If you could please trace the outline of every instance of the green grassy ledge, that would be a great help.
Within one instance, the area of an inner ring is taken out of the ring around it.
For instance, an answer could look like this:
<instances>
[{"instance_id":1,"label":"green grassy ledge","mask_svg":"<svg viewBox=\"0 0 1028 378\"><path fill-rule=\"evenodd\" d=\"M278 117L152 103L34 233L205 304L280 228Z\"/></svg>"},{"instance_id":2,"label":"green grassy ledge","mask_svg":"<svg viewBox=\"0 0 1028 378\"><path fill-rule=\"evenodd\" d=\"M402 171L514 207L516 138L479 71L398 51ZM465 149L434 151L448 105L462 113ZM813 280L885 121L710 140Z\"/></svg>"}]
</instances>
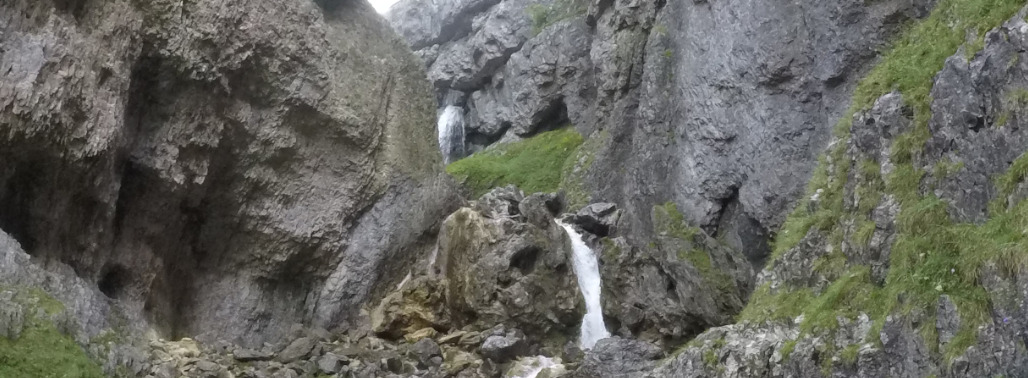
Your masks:
<instances>
[{"instance_id":1,"label":"green grassy ledge","mask_svg":"<svg viewBox=\"0 0 1028 378\"><path fill-rule=\"evenodd\" d=\"M498 146L492 149L478 153L453 163L447 167L447 172L462 181L472 190L476 198L494 188L513 184L528 194L542 192L554 192L559 189L562 181L564 168L568 159L576 155L578 149L584 142L584 138L571 127L542 133L525 140Z\"/></svg>"},{"instance_id":2,"label":"green grassy ledge","mask_svg":"<svg viewBox=\"0 0 1028 378\"><path fill-rule=\"evenodd\" d=\"M9 339L0 335L0 377L67 378L101 378L105 376L99 366L86 355L84 350L70 337L61 333L48 318L64 311L64 305L40 290L0 289L0 291L15 290L14 300L26 310L26 321L25 328L17 339Z\"/></svg>"}]
</instances>

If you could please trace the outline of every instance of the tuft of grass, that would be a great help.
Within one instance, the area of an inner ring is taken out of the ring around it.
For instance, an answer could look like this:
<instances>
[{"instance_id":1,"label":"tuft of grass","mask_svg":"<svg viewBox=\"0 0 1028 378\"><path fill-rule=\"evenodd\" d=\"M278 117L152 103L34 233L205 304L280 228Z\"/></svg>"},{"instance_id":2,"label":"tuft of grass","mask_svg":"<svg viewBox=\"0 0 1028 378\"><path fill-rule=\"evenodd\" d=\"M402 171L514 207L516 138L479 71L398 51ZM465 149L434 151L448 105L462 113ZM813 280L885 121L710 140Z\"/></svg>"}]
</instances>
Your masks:
<instances>
[{"instance_id":1,"label":"tuft of grass","mask_svg":"<svg viewBox=\"0 0 1028 378\"><path fill-rule=\"evenodd\" d=\"M854 233L853 237L854 243L860 246L865 247L869 245L874 233L876 229L876 223L872 221L863 221Z\"/></svg>"},{"instance_id":2,"label":"tuft of grass","mask_svg":"<svg viewBox=\"0 0 1028 378\"><path fill-rule=\"evenodd\" d=\"M843 363L850 366L854 366L856 363L859 356L860 344L852 344L843 349L840 353L840 357Z\"/></svg>"},{"instance_id":3,"label":"tuft of grass","mask_svg":"<svg viewBox=\"0 0 1028 378\"><path fill-rule=\"evenodd\" d=\"M813 267L814 271L829 279L833 279L841 276L846 271L847 259L845 255L841 252L841 248L836 248L834 252L828 255L823 256L814 261Z\"/></svg>"},{"instance_id":4,"label":"tuft of grass","mask_svg":"<svg viewBox=\"0 0 1028 378\"><path fill-rule=\"evenodd\" d=\"M486 193L493 188L514 184L527 193L552 192L557 191L562 180L562 173L566 161L583 142L582 136L570 128L541 133L525 140L500 146L494 149L481 152L451 164L447 168L448 173L461 180L471 188L476 197Z\"/></svg>"},{"instance_id":5,"label":"tuft of grass","mask_svg":"<svg viewBox=\"0 0 1028 378\"><path fill-rule=\"evenodd\" d=\"M563 20L585 14L588 8L588 3L582 0L556 0L549 4L534 4L528 7L527 11L533 23L533 34L537 35L549 26Z\"/></svg>"},{"instance_id":6,"label":"tuft of grass","mask_svg":"<svg viewBox=\"0 0 1028 378\"><path fill-rule=\"evenodd\" d=\"M653 210L654 224L659 234L684 241L687 247L676 252L679 259L687 261L696 269L707 284L721 293L733 293L737 288L734 278L714 265L708 251L698 247L697 237L703 233L700 229L689 226L682 213L678 211L677 206L670 201L662 205L655 206Z\"/></svg>"},{"instance_id":7,"label":"tuft of grass","mask_svg":"<svg viewBox=\"0 0 1028 378\"><path fill-rule=\"evenodd\" d=\"M788 360L794 350L798 340L789 340L784 343L780 350L781 357L783 362Z\"/></svg>"},{"instance_id":8,"label":"tuft of grass","mask_svg":"<svg viewBox=\"0 0 1028 378\"><path fill-rule=\"evenodd\" d=\"M737 318L741 322L784 321L790 321L802 314L806 308L815 298L814 293L808 288L794 288L782 289L773 294L768 283L757 288L751 296L750 301Z\"/></svg>"},{"instance_id":9,"label":"tuft of grass","mask_svg":"<svg viewBox=\"0 0 1028 378\"><path fill-rule=\"evenodd\" d=\"M1003 202L1005 207L1006 198L1010 196L1021 182L1028 176L1028 153L1022 155L1013 162L1011 166L1005 174L1001 175L995 180L998 191L997 198ZM1000 209L994 209L995 212Z\"/></svg>"}]
</instances>

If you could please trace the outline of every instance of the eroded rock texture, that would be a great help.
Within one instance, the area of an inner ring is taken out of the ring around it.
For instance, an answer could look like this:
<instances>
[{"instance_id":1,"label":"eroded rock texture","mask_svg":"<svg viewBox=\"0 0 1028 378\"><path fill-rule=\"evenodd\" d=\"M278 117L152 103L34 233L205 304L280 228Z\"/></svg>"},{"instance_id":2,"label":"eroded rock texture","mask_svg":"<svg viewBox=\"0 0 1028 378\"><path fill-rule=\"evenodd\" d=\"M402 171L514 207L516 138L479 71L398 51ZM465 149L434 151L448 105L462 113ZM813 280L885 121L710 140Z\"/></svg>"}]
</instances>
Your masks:
<instances>
[{"instance_id":1,"label":"eroded rock texture","mask_svg":"<svg viewBox=\"0 0 1028 378\"><path fill-rule=\"evenodd\" d=\"M776 229L799 194L829 137L831 126L845 108L854 85L881 47L907 20L926 15L930 1L878 2L849 1L812 4L740 0L723 2L690 1L584 0L471 2L446 0L432 6L419 1L401 1L389 15L390 22L422 56L434 81L439 106L455 105L465 107L470 151L498 141L515 140L568 122L595 142L583 181L593 200L619 203L626 212L625 231L637 246L652 235L651 207L673 200L692 223L740 250L759 268L767 256L769 232Z\"/></svg>"},{"instance_id":2,"label":"eroded rock texture","mask_svg":"<svg viewBox=\"0 0 1028 378\"><path fill-rule=\"evenodd\" d=\"M843 269L866 269L868 284L876 287L894 285L896 278L887 275L910 257L896 258L899 233L923 232L910 227L911 209L902 206L941 205L941 216L970 231L1016 207L1023 197L1023 182L1004 189L995 179L1012 169L1028 147L1025 137L1024 103L1014 100L1026 87L1027 7L1009 21L985 35L983 50L969 57L963 50L948 58L942 70L934 77L924 150L915 150L911 161L896 161L899 136L915 127L914 111L904 103L903 94L896 91L879 97L872 108L856 113L849 138L841 140L843 155L826 163L833 180L844 180L844 211L848 213L869 208L870 234L860 238L854 220L840 220L841 242L831 242L829 232L813 229L796 245L762 271L758 282L773 293L802 288L822 296L848 278L840 272L815 266L835 253ZM882 319L874 319L871 308L857 308L854 314L837 316L834 329L806 327L810 312L790 321L747 322L708 330L664 366L651 373L655 377L818 377L823 376L874 377L882 376L915 377L1025 376L1028 358L1023 337L1026 331L1024 260L994 256L976 272L968 290L979 290L989 308L980 318L969 317L968 301L958 302L959 276L972 267L953 261L943 271L949 276L931 284L934 301L909 311L894 310ZM869 199L861 188L884 178L888 182L904 178L889 175L903 165L916 167L922 174L908 190L926 199L905 203L888 189ZM942 226L927 220L919 221L935 238L942 238ZM852 169L843 177L844 165L856 167L863 161L874 161L873 170ZM940 251L926 249L914 251L915 259ZM975 247L962 253L986 253L987 247ZM965 340L957 339L966 326L973 330ZM836 314L845 302L826 309L828 314ZM905 231L898 229L905 216L908 227ZM826 206L814 197L810 206Z\"/></svg>"},{"instance_id":3,"label":"eroded rock texture","mask_svg":"<svg viewBox=\"0 0 1028 378\"><path fill-rule=\"evenodd\" d=\"M62 263L170 336L199 335L255 343L284 332L286 324L301 322L343 327L384 281L390 280L430 244L441 213L455 207L449 182L440 175L441 158L434 144L432 96L419 62L364 1L149 1L13 0L0 5L0 227L16 238L34 258L46 263Z\"/></svg>"}]
</instances>

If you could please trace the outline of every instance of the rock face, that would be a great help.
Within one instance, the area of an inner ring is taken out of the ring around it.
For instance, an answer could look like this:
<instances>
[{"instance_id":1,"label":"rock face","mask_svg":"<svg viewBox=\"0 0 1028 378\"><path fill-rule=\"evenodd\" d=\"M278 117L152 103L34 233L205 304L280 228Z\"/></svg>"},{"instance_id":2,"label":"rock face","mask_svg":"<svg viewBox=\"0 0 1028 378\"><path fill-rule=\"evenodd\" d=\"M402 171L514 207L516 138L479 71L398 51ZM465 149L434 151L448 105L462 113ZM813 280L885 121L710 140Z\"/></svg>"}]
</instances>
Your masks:
<instances>
[{"instance_id":1,"label":"rock face","mask_svg":"<svg viewBox=\"0 0 1028 378\"><path fill-rule=\"evenodd\" d=\"M473 208L462 208L446 219L440 232L438 264L441 276L446 280L447 302L454 315L488 328L497 324L508 324L536 337L544 337L555 334L576 334L584 312L584 303L573 272L571 246L567 234L553 219L553 213L544 205L548 202L541 193L525 198L514 186L495 190L485 195Z\"/></svg>"},{"instance_id":2,"label":"rock face","mask_svg":"<svg viewBox=\"0 0 1028 378\"><path fill-rule=\"evenodd\" d=\"M742 255L706 235L702 230L689 228L664 209L656 209L655 215L662 232L646 247L632 247L622 236L603 240L598 248L602 261L603 307L612 331L624 337L637 338L668 347L677 345L709 327L728 324L743 307L753 287L753 271Z\"/></svg>"},{"instance_id":3,"label":"rock face","mask_svg":"<svg viewBox=\"0 0 1028 378\"><path fill-rule=\"evenodd\" d=\"M14 0L0 4L0 143L0 227L17 239L32 256L50 264L67 264L76 274L169 336L200 334L254 344L285 332L284 324L305 320L328 326L348 326L358 307L380 292L380 283L399 279L417 254L426 252L440 213L450 212L456 203L448 180L440 176L441 160L434 142L434 105L418 61L364 1L199 1L99 2Z\"/></svg>"},{"instance_id":4,"label":"rock face","mask_svg":"<svg viewBox=\"0 0 1028 378\"><path fill-rule=\"evenodd\" d=\"M466 108L468 146L474 150L499 140L513 140L556 125L571 124L594 141L583 185L594 201L618 202L626 213L625 232L633 244L641 247L652 234L651 207L670 200L678 204L689 222L724 240L760 268L767 255L770 231L777 229L806 182L833 124L847 105L854 84L880 47L909 19L924 16L932 1L868 2L854 0L806 6L792 3L742 0L719 2L608 0L502 1L436 1L434 6L413 0L402 0L389 16L390 22L423 57L433 79L440 106L457 105ZM511 41L487 37L499 34L510 36Z\"/></svg>"},{"instance_id":5,"label":"rock face","mask_svg":"<svg viewBox=\"0 0 1028 378\"><path fill-rule=\"evenodd\" d=\"M829 179L839 183L839 194L822 188L807 203L812 212L830 206L830 196L839 196L843 214L864 214L867 220L841 218L830 228L811 227L798 243L773 261L760 275L761 295L754 294L754 311L773 308L768 301L785 301L806 289L820 300L839 298L822 312L806 311L794 319L771 318L712 329L699 336L668 363L652 373L654 377L812 377L828 376L868 377L887 376L908 377L1023 376L1028 364L1022 336L1025 332L1025 259L998 253L990 243L999 242L1008 248L1023 245L1022 222L1008 217L1023 217L1024 155L1028 149L1023 118L1026 103L1018 99L1027 87L1028 8L1022 9L1015 17L985 35L983 49L972 56L960 49L934 77L922 135L917 132L915 112L899 91L879 97L872 108L855 113L849 135L834 142L824 162ZM915 302L907 312L902 305L886 309L853 292L872 290L871 301L890 301L896 284L925 290L905 290L903 300ZM910 135L921 135L924 143L907 152L903 140ZM958 245L952 249L929 246L918 242ZM1015 236L989 230L1015 227ZM924 277L935 268L942 274L934 281ZM845 302L862 300L868 305L855 308ZM952 260L969 255L985 261ZM903 283L904 276L923 283ZM981 296L971 301L963 291ZM976 314L975 305L989 308Z\"/></svg>"}]
</instances>

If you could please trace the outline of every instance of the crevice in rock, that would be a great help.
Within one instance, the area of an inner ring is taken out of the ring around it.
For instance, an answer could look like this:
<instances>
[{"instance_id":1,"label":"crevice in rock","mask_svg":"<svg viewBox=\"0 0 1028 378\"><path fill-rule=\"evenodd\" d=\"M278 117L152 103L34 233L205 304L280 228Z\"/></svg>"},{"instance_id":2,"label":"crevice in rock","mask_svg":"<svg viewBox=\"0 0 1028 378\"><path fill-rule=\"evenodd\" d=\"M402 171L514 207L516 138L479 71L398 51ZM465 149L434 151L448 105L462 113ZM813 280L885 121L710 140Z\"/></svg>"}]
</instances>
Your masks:
<instances>
[{"instance_id":1,"label":"crevice in rock","mask_svg":"<svg viewBox=\"0 0 1028 378\"><path fill-rule=\"evenodd\" d=\"M0 188L0 229L12 236L28 254L33 254L37 243L32 233L32 224L33 220L31 207L37 190L41 170L35 164L29 163L15 164L17 168L12 175L6 179L6 185Z\"/></svg>"},{"instance_id":2,"label":"crevice in rock","mask_svg":"<svg viewBox=\"0 0 1028 378\"><path fill-rule=\"evenodd\" d=\"M131 285L132 280L132 276L130 272L125 266L117 265L109 265L102 269L102 273L98 282L98 287L101 292L109 298L114 299L119 299L126 291L127 287Z\"/></svg>"},{"instance_id":3,"label":"crevice in rock","mask_svg":"<svg viewBox=\"0 0 1028 378\"><path fill-rule=\"evenodd\" d=\"M725 245L742 253L756 270L762 269L771 251L770 243L771 237L761 223L747 214L739 198L739 187L733 187L729 196L719 200L721 211L716 217L717 221L708 227L712 229L710 233L714 238L722 241Z\"/></svg>"},{"instance_id":4,"label":"crevice in rock","mask_svg":"<svg viewBox=\"0 0 1028 378\"><path fill-rule=\"evenodd\" d=\"M85 5L90 0L55 0L54 3L55 7L60 11L72 15L76 20L80 20L84 16L87 9Z\"/></svg>"},{"instance_id":5,"label":"crevice in rock","mask_svg":"<svg viewBox=\"0 0 1028 378\"><path fill-rule=\"evenodd\" d=\"M555 130L569 125L570 120L567 106L563 98L558 98L550 103L546 109L536 114L533 118L531 127L525 131L523 135L519 133L520 136L527 137L542 132Z\"/></svg>"},{"instance_id":6,"label":"crevice in rock","mask_svg":"<svg viewBox=\"0 0 1028 378\"><path fill-rule=\"evenodd\" d=\"M343 7L348 7L354 5L356 0L314 0L314 2L326 12L334 12L338 10Z\"/></svg>"},{"instance_id":7,"label":"crevice in rock","mask_svg":"<svg viewBox=\"0 0 1028 378\"><path fill-rule=\"evenodd\" d=\"M520 271L522 275L527 276L534 272L538 257L541 251L535 247L528 247L515 252L510 261L510 268L514 268Z\"/></svg>"}]
</instances>

